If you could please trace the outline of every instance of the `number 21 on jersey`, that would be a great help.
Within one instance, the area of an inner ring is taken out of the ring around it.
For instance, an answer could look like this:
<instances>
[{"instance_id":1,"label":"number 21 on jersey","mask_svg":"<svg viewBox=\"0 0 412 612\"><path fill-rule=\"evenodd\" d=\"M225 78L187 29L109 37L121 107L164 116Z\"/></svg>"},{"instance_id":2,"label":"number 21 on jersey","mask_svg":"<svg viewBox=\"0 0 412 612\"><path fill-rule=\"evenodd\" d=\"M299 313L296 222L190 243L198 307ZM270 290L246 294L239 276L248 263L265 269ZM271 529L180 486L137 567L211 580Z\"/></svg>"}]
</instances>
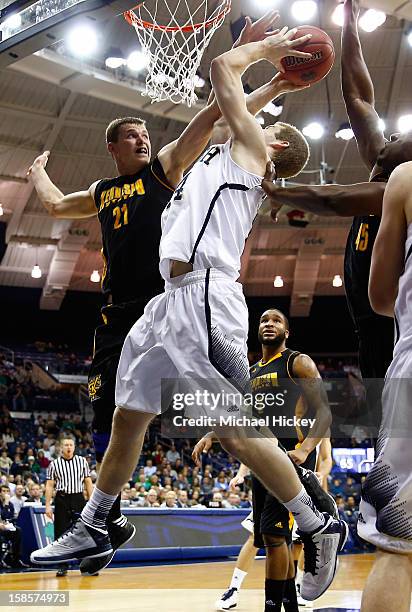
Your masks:
<instances>
[{"instance_id":1,"label":"number 21 on jersey","mask_svg":"<svg viewBox=\"0 0 412 612\"><path fill-rule=\"evenodd\" d=\"M114 225L114 229L118 229L128 224L128 210L126 202L122 207L117 206L113 209Z\"/></svg>"}]
</instances>

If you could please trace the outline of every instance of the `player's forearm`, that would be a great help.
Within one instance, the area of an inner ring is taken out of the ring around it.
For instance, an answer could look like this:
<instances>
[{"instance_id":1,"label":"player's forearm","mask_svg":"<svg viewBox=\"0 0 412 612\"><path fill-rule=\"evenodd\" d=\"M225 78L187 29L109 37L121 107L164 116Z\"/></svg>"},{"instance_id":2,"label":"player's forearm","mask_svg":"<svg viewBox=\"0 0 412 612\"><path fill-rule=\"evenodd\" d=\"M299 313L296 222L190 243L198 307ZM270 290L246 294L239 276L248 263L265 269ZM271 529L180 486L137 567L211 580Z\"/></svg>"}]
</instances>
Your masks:
<instances>
[{"instance_id":1,"label":"player's forearm","mask_svg":"<svg viewBox=\"0 0 412 612\"><path fill-rule=\"evenodd\" d=\"M260 87L247 96L246 101L246 105L248 110L252 115L256 115L258 113L268 104L276 98L283 94L283 93L277 84L269 82Z\"/></svg>"},{"instance_id":2,"label":"player's forearm","mask_svg":"<svg viewBox=\"0 0 412 612\"><path fill-rule=\"evenodd\" d=\"M245 464L241 463L237 474L238 477L244 478L250 475L250 471L248 467Z\"/></svg>"},{"instance_id":3,"label":"player's forearm","mask_svg":"<svg viewBox=\"0 0 412 612\"><path fill-rule=\"evenodd\" d=\"M348 217L371 214L376 215L381 215L383 196L386 183L360 183L352 185L306 185L282 188L274 184L264 183L265 192L278 204L292 206L304 211L323 216L336 216Z\"/></svg>"},{"instance_id":4,"label":"player's forearm","mask_svg":"<svg viewBox=\"0 0 412 612\"><path fill-rule=\"evenodd\" d=\"M319 472L322 476L327 477L330 473L332 469L332 460L333 459L329 458L320 461L318 467L317 465L316 471Z\"/></svg>"},{"instance_id":5,"label":"player's forearm","mask_svg":"<svg viewBox=\"0 0 412 612\"><path fill-rule=\"evenodd\" d=\"M264 41L248 43L242 46L234 48L214 59L211 64L212 72L214 66L227 75L234 74L241 76L250 65L261 60L264 57L266 48Z\"/></svg>"},{"instance_id":6,"label":"player's forearm","mask_svg":"<svg viewBox=\"0 0 412 612\"><path fill-rule=\"evenodd\" d=\"M214 59L211 64L210 75L217 100L224 116L226 116L225 109L232 108L236 109L239 104L244 105L244 96L242 82L241 78L244 71L253 63L263 58L263 42L256 42L247 44L241 47L233 49Z\"/></svg>"},{"instance_id":7,"label":"player's forearm","mask_svg":"<svg viewBox=\"0 0 412 612\"><path fill-rule=\"evenodd\" d=\"M358 32L357 22L358 8L354 6L351 0L346 0L344 7L344 24L342 30L342 49L341 58L342 90L346 106L350 111L352 99L359 98L374 107L374 87L368 70L364 60Z\"/></svg>"},{"instance_id":8,"label":"player's forearm","mask_svg":"<svg viewBox=\"0 0 412 612\"><path fill-rule=\"evenodd\" d=\"M64 195L52 182L48 176L44 168L37 168L32 170L31 175L30 175L34 185L37 194L40 201L50 214L54 216L58 216L58 206L61 202L64 196Z\"/></svg>"}]
</instances>

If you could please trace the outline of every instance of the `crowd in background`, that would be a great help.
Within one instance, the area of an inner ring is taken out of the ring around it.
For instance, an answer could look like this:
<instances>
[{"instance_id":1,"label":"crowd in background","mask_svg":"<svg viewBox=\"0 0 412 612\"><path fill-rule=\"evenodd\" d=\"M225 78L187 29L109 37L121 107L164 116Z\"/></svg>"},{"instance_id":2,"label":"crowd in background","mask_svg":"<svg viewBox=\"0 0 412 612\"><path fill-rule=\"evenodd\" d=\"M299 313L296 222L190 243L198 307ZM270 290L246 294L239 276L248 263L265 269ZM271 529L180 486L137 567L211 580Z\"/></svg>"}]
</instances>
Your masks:
<instances>
[{"instance_id":1,"label":"crowd in background","mask_svg":"<svg viewBox=\"0 0 412 612\"><path fill-rule=\"evenodd\" d=\"M43 505L48 464L59 455L59 439L63 432L70 432L76 440L76 453L85 457L90 464L92 480L96 480L95 457L89 426L79 411L67 412L54 410L36 411L32 398L37 393L45 393L42 389L36 388L31 375L31 366L17 360L13 363L0 354L0 512L2 516L0 523L15 521L24 506L30 504ZM239 465L237 461L215 445L204 459L201 469L194 465L191 456L194 441L186 439L171 440L161 437L159 418L147 433L141 458L129 482L125 484L121 493L122 508L176 508L205 507L234 509L239 508L252 508L251 482L248 478L243 485L230 489L230 481L236 475ZM364 546L356 534L361 481L364 477L335 472L336 466L329 480L330 491L335 496L340 514L350 525L352 547L362 550ZM343 442L335 440L336 445L353 447L369 444L369 440L353 436ZM321 369L334 372L338 364L326 361L319 363ZM13 507L13 516L5 519L4 506ZM60 404L60 389L56 388L54 401ZM23 419L18 417L24 406L26 412Z\"/></svg>"}]
</instances>

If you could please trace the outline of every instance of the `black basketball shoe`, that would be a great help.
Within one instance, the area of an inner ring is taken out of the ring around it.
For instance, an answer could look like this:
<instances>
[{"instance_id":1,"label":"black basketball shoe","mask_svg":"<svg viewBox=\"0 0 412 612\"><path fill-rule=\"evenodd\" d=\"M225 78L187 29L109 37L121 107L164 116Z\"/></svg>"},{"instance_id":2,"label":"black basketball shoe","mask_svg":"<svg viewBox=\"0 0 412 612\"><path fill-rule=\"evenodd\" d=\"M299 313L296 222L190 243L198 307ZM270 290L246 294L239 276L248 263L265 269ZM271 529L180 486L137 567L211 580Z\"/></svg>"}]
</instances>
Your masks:
<instances>
[{"instance_id":1,"label":"black basketball shoe","mask_svg":"<svg viewBox=\"0 0 412 612\"><path fill-rule=\"evenodd\" d=\"M306 491L311 498L315 506L320 512L329 514L335 518L338 518L338 511L336 503L333 497L323 489L317 477L313 471L303 468L299 466L295 466L300 480Z\"/></svg>"},{"instance_id":2,"label":"black basketball shoe","mask_svg":"<svg viewBox=\"0 0 412 612\"><path fill-rule=\"evenodd\" d=\"M125 525L121 527L112 522L107 525L110 542L113 550L104 557L92 558L83 559L80 565L80 570L83 575L96 575L101 570L109 565L117 549L129 541L134 537L136 530L135 526L128 521L127 521Z\"/></svg>"}]
</instances>

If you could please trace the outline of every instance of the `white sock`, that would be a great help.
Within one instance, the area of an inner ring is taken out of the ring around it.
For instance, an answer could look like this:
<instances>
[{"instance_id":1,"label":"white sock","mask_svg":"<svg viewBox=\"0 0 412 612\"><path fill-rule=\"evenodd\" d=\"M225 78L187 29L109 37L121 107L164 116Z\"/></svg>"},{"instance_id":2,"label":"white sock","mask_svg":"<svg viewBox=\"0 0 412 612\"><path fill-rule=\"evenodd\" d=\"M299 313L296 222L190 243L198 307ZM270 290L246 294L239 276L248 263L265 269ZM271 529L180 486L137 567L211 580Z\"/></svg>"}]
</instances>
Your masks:
<instances>
[{"instance_id":1,"label":"white sock","mask_svg":"<svg viewBox=\"0 0 412 612\"><path fill-rule=\"evenodd\" d=\"M229 588L235 588L238 590L240 590L242 584L245 577L246 577L247 573L243 571L238 568L235 568Z\"/></svg>"},{"instance_id":2,"label":"white sock","mask_svg":"<svg viewBox=\"0 0 412 612\"><path fill-rule=\"evenodd\" d=\"M310 497L307 493L303 486L298 494L298 495L288 502L283 504L293 515L299 528L304 532L311 532L321 527L325 524L325 520L324 515L319 512L314 505Z\"/></svg>"},{"instance_id":3,"label":"white sock","mask_svg":"<svg viewBox=\"0 0 412 612\"><path fill-rule=\"evenodd\" d=\"M303 577L304 572L298 567L296 571L295 583L298 585L301 585Z\"/></svg>"},{"instance_id":4,"label":"white sock","mask_svg":"<svg viewBox=\"0 0 412 612\"><path fill-rule=\"evenodd\" d=\"M95 486L89 501L88 501L81 514L81 519L90 526L100 529L106 530L106 521L111 508L117 497L117 495L110 495L103 492L96 487Z\"/></svg>"}]
</instances>

